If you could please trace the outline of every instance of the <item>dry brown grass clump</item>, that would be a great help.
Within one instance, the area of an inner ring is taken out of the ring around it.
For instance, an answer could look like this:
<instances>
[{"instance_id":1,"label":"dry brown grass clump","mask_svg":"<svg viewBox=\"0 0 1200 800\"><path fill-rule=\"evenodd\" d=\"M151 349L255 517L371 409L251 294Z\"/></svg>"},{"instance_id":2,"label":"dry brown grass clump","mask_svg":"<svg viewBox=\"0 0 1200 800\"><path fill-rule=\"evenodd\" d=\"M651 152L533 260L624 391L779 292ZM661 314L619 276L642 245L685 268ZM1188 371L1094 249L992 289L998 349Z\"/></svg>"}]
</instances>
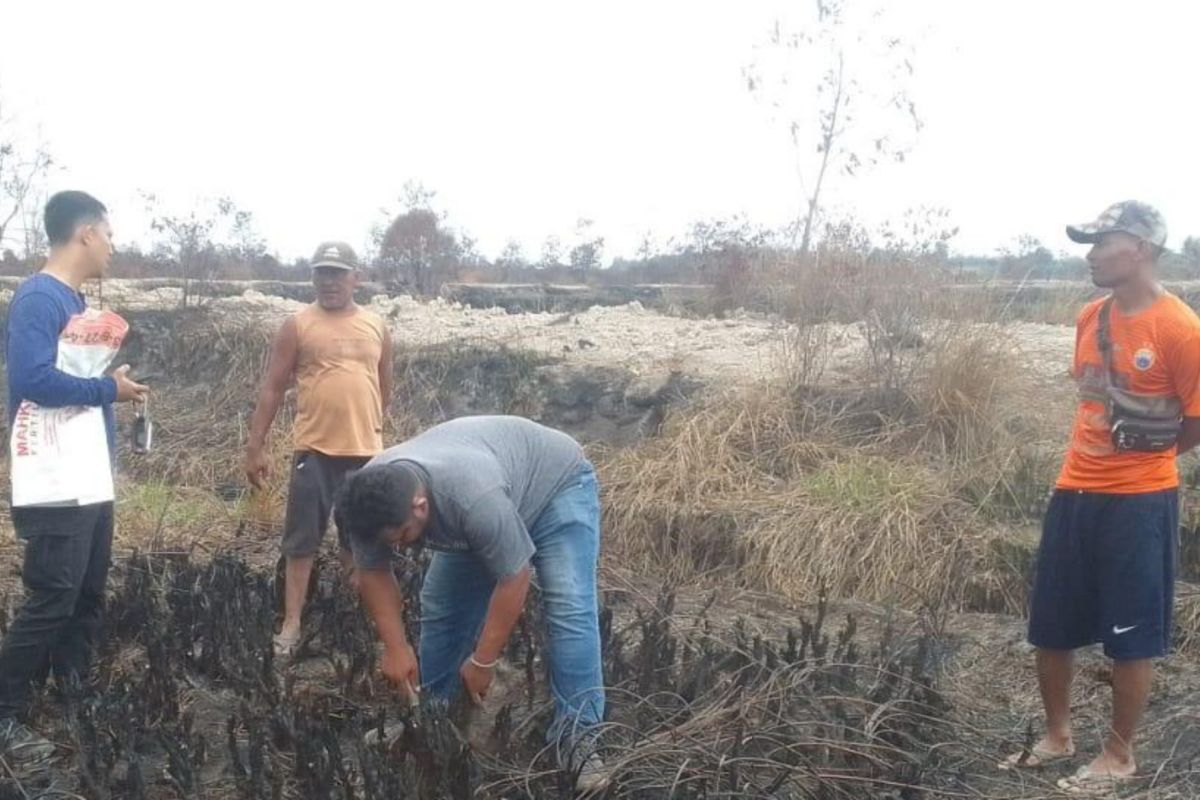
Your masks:
<instances>
[{"instance_id":1,"label":"dry brown grass clump","mask_svg":"<svg viewBox=\"0 0 1200 800\"><path fill-rule=\"evenodd\" d=\"M869 457L851 457L832 463L804 477L780 507L744 532L747 568L770 588L795 598L811 597L816 587L826 586L838 596L934 609L949 607L1017 610L1021 605L1020 573L1006 569L994 557L995 542L1003 540L1004 532L994 526L981 525L966 503L952 494L942 475L916 464Z\"/></svg>"},{"instance_id":2,"label":"dry brown grass clump","mask_svg":"<svg viewBox=\"0 0 1200 800\"><path fill-rule=\"evenodd\" d=\"M822 371L821 338L809 328L794 334L782 364L796 370L776 380L721 395L669 418L660 437L601 459L610 555L624 567L663 574L677 582L717 575L809 600L824 586L835 596L907 605L1020 611L1031 543L1000 523L1009 516L1023 517L1026 501L1045 492L1046 471L1031 468L1022 452L1029 447L1028 429L1018 424L1026 400L1024 383L1002 338L990 327L956 325L934 329L913 353L902 353L905 381L871 384L869 374L856 388L833 390L812 385Z\"/></svg>"},{"instance_id":3,"label":"dry brown grass clump","mask_svg":"<svg viewBox=\"0 0 1200 800\"><path fill-rule=\"evenodd\" d=\"M151 409L155 425L155 442L162 444L145 456L125 460L136 478L218 490L231 495L241 484L240 468L249 419L265 369L276 326L267 318L252 314L211 313L203 308L189 312L177 311L143 315L134 327L138 335L133 354L141 372L153 373ZM278 433L290 429L290 411L284 407L271 440L284 445L291 444ZM275 454L282 460L289 448L285 447Z\"/></svg>"},{"instance_id":4,"label":"dry brown grass clump","mask_svg":"<svg viewBox=\"0 0 1200 800\"><path fill-rule=\"evenodd\" d=\"M703 576L735 576L746 584L810 601L823 586L835 596L917 605L1018 609L1021 576L995 557L1005 532L981 520L968 503L956 496L947 477L911 458L895 459L818 444L803 432L802 414L787 405L784 396L761 393L729 397L697 414L672 420L661 439L601 461L609 556L626 568L665 574L670 581L685 582Z\"/></svg>"},{"instance_id":5,"label":"dry brown grass clump","mask_svg":"<svg viewBox=\"0 0 1200 800\"><path fill-rule=\"evenodd\" d=\"M1193 657L1200 657L1200 587L1188 584L1177 584L1177 593L1175 603L1175 647L1177 652Z\"/></svg>"},{"instance_id":6,"label":"dry brown grass clump","mask_svg":"<svg viewBox=\"0 0 1200 800\"><path fill-rule=\"evenodd\" d=\"M272 471L266 491L249 493L242 469L248 427L277 325L276 318L252 313L240 314L194 309L139 313L133 328L136 335L126 355L141 374L153 374L150 411L155 425L155 448L146 455L122 454L126 480L119 482L116 545L120 550L174 548L219 549L238 536L245 543L274 543L282 516L291 452L291 404L285 401L268 442ZM121 406L121 433L128 431L129 407Z\"/></svg>"},{"instance_id":7,"label":"dry brown grass clump","mask_svg":"<svg viewBox=\"0 0 1200 800\"><path fill-rule=\"evenodd\" d=\"M781 393L765 389L761 391L733 392L712 399L702 408L670 417L661 435L637 447L608 453L599 459L602 482L607 500L605 508L609 548L623 566L639 571L664 571L678 580L715 570L725 570L737 559L737 534L764 511L778 485L801 470L820 462L820 446L802 436L803 419Z\"/></svg>"},{"instance_id":8,"label":"dry brown grass clump","mask_svg":"<svg viewBox=\"0 0 1200 800\"><path fill-rule=\"evenodd\" d=\"M283 519L284 496L280 490L242 493L236 500L230 500L209 489L156 482L119 481L117 489L116 519L114 546L119 553L177 551L194 551L199 555L210 556L218 552L237 550L256 562L247 550L259 551L268 561ZM274 476L274 482L280 482L279 476Z\"/></svg>"}]
</instances>

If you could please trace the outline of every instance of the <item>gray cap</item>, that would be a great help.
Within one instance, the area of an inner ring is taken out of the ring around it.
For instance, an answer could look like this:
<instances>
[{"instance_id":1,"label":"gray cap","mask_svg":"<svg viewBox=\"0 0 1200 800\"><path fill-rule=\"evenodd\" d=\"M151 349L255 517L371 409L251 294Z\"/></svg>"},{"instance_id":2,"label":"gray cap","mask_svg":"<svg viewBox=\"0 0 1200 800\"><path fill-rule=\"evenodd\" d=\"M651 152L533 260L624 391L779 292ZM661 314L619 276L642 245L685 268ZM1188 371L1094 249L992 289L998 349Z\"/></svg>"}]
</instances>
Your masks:
<instances>
[{"instance_id":1,"label":"gray cap","mask_svg":"<svg viewBox=\"0 0 1200 800\"><path fill-rule=\"evenodd\" d=\"M354 270L358 268L357 258L353 250L348 244L338 241L327 241L318 246L312 259L311 268L324 267L330 267L348 270Z\"/></svg>"},{"instance_id":2,"label":"gray cap","mask_svg":"<svg viewBox=\"0 0 1200 800\"><path fill-rule=\"evenodd\" d=\"M1133 200L1113 204L1104 211L1094 221L1066 228L1067 234L1072 241L1085 244L1092 244L1097 242L1103 234L1114 232L1124 232L1163 249L1167 238L1167 226L1161 213L1148 204Z\"/></svg>"}]
</instances>

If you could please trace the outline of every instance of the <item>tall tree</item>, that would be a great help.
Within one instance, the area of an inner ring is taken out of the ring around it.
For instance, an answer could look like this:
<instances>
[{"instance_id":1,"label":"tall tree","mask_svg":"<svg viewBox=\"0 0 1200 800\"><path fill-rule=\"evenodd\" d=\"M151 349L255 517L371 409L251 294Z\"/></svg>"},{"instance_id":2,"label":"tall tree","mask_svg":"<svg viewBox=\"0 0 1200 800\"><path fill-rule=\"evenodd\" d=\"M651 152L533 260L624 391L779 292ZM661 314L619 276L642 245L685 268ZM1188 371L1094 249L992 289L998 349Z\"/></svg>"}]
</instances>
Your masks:
<instances>
[{"instance_id":1,"label":"tall tree","mask_svg":"<svg viewBox=\"0 0 1200 800\"><path fill-rule=\"evenodd\" d=\"M396 216L379 235L379 248L375 265L380 275L386 282L396 285L407 285L416 293L428 296L436 293L439 276L455 269L468 248L465 242L444 224L444 216L433 209L434 193L418 183L408 182L402 200L405 210Z\"/></svg>"},{"instance_id":2,"label":"tall tree","mask_svg":"<svg viewBox=\"0 0 1200 800\"><path fill-rule=\"evenodd\" d=\"M496 265L499 269L501 280L508 281L514 272L518 272L528 266L521 243L514 239L508 240L496 261Z\"/></svg>"},{"instance_id":3,"label":"tall tree","mask_svg":"<svg viewBox=\"0 0 1200 800\"><path fill-rule=\"evenodd\" d=\"M163 210L163 204L155 194L143 194L150 218L150 227L159 237L155 247L156 255L170 261L183 281L181 305L185 307L195 302L197 284L202 286L215 279L223 261L260 257L265 253L265 245L254 230L252 214L240 209L230 198L202 199L184 212L170 213Z\"/></svg>"},{"instance_id":4,"label":"tall tree","mask_svg":"<svg viewBox=\"0 0 1200 800\"><path fill-rule=\"evenodd\" d=\"M765 45L758 48L754 62L744 71L749 91L767 104L786 127L796 153L804 206L794 232L800 236L800 252L808 253L830 180L835 174L851 178L884 161L903 161L922 125L908 87L914 71L914 47L905 37L891 32L882 6L872 6L865 0L817 0L810 8L813 14L792 30L777 19Z\"/></svg>"},{"instance_id":5,"label":"tall tree","mask_svg":"<svg viewBox=\"0 0 1200 800\"><path fill-rule=\"evenodd\" d=\"M576 243L572 248L569 254L569 259L572 269L578 272L585 273L600 267L605 237L597 236L594 231L594 221L586 218L580 218L576 225Z\"/></svg>"},{"instance_id":6,"label":"tall tree","mask_svg":"<svg viewBox=\"0 0 1200 800\"><path fill-rule=\"evenodd\" d=\"M561 266L562 252L562 243L559 237L555 235L550 235L544 240L538 264L538 269L552 269Z\"/></svg>"}]
</instances>

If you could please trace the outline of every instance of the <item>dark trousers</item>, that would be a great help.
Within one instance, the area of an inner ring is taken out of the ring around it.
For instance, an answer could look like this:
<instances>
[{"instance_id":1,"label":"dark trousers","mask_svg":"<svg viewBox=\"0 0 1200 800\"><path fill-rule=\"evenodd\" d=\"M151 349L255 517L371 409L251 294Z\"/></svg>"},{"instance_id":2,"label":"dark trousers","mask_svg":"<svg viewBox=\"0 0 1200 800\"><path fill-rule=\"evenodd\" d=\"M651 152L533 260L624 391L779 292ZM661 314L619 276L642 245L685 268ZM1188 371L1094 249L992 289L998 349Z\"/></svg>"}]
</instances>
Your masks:
<instances>
[{"instance_id":1,"label":"dark trousers","mask_svg":"<svg viewBox=\"0 0 1200 800\"><path fill-rule=\"evenodd\" d=\"M110 560L113 531L113 503L73 507L14 507L12 517L18 537L26 542L22 576L26 591L25 601L0 645L0 719L21 715L28 707L32 690L52 671L57 681L71 681L86 677L102 623L103 602Z\"/></svg>"},{"instance_id":2,"label":"dark trousers","mask_svg":"<svg viewBox=\"0 0 1200 800\"><path fill-rule=\"evenodd\" d=\"M1102 642L1106 656L1118 660L1136 660L1166 656L1171 650L1174 573L1178 535L1178 493L1176 489L1138 494L1108 494L1062 489L1055 491L1045 517L1030 608L1029 642L1045 649L1070 650Z\"/></svg>"}]
</instances>

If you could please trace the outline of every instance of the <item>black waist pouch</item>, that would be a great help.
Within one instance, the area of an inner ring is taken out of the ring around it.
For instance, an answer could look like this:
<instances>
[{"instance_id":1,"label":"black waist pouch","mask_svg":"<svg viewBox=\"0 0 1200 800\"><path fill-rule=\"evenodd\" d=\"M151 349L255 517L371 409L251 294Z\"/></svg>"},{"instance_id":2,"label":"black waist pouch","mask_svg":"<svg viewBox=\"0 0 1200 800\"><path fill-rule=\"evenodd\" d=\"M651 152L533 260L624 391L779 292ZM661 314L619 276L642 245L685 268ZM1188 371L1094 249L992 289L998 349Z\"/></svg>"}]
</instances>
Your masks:
<instances>
[{"instance_id":1,"label":"black waist pouch","mask_svg":"<svg viewBox=\"0 0 1200 800\"><path fill-rule=\"evenodd\" d=\"M1111 442L1118 452L1158 452L1170 449L1176 445L1182 429L1181 419L1157 419L1134 415L1113 402L1109 410Z\"/></svg>"}]
</instances>

